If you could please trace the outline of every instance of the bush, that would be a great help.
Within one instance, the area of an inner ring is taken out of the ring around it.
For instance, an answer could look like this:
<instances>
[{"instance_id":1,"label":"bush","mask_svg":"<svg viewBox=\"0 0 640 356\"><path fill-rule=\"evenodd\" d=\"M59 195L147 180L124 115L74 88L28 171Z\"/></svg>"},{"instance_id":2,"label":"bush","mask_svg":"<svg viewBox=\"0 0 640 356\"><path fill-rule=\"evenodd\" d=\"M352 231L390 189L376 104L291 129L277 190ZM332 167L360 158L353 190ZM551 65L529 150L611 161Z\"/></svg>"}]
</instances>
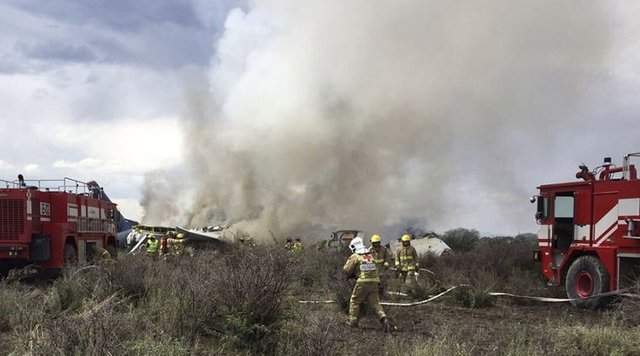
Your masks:
<instances>
[{"instance_id":1,"label":"bush","mask_svg":"<svg viewBox=\"0 0 640 356\"><path fill-rule=\"evenodd\" d=\"M12 311L2 315L3 321L15 330L15 348L18 353L42 354L46 352L57 354L134 354L164 353L173 354L198 352L202 340L208 340L205 352L228 353L238 352L259 353L273 353L279 342L279 331L288 313L288 306L285 302L295 270L290 255L283 251L266 248L247 249L241 245L223 254L213 251L200 251L195 257L160 261L153 261L142 256L126 256L104 267L89 266L67 270L40 294L27 298L13 287L2 290L3 299L0 303L0 310Z\"/></svg>"},{"instance_id":2,"label":"bush","mask_svg":"<svg viewBox=\"0 0 640 356\"><path fill-rule=\"evenodd\" d=\"M421 256L421 265L433 271L439 284L445 287L462 284L467 284L484 289L488 292L496 291L527 295L532 294L536 295L542 293L547 295L553 291L547 288L538 263L534 262L531 255L534 245L530 239L524 238L497 237L480 239L474 249L464 253L456 253L444 255L438 258L427 256Z\"/></svg>"},{"instance_id":3,"label":"bush","mask_svg":"<svg viewBox=\"0 0 640 356\"><path fill-rule=\"evenodd\" d=\"M153 261L140 254L136 255L131 255L127 254L119 257L117 263L113 263L106 266L109 273L111 283L125 295L135 301L139 300L145 296L148 290L147 284L145 283L145 279L150 269L155 268L152 264Z\"/></svg>"},{"instance_id":4,"label":"bush","mask_svg":"<svg viewBox=\"0 0 640 356\"><path fill-rule=\"evenodd\" d=\"M493 298L490 294L489 295L490 291L482 287L468 286L470 287L462 287L458 288L452 292L453 299L456 304L466 307L471 308L480 308L489 307L493 305Z\"/></svg>"},{"instance_id":5,"label":"bush","mask_svg":"<svg viewBox=\"0 0 640 356\"><path fill-rule=\"evenodd\" d=\"M148 271L145 281L146 296L141 307L149 324L154 325L162 333L176 339L196 340L199 335L208 333L208 326L217 314L217 307L214 302L217 289L210 275L214 273L215 265L207 262L212 262L210 256L201 256L193 259L175 260L170 263L158 263L155 269Z\"/></svg>"},{"instance_id":6,"label":"bush","mask_svg":"<svg viewBox=\"0 0 640 356\"><path fill-rule=\"evenodd\" d=\"M31 346L32 353L36 355L49 355L53 353L62 355L75 354L97 355L102 354L121 354L125 353L122 342L134 336L137 330L134 326L131 315L119 310L122 300L115 296L99 301L88 301L82 310L75 313L64 313L55 318L47 318L41 325L40 331L32 341Z\"/></svg>"},{"instance_id":7,"label":"bush","mask_svg":"<svg viewBox=\"0 0 640 356\"><path fill-rule=\"evenodd\" d=\"M119 342L127 337L130 315L124 312L126 300L119 297L109 282L108 275L105 270L95 266L69 269L47 289L45 293L34 291L21 300L15 301L14 310L21 319L13 324L16 352L40 355L55 353L60 354L80 354L123 353Z\"/></svg>"},{"instance_id":8,"label":"bush","mask_svg":"<svg viewBox=\"0 0 640 356\"><path fill-rule=\"evenodd\" d=\"M6 332L10 331L14 328L20 328L24 320L30 315L34 317L44 314L42 309L27 310L28 306L32 305L41 307L44 296L39 290L26 286L20 284L10 285L4 282L0 282L0 332Z\"/></svg>"},{"instance_id":9,"label":"bush","mask_svg":"<svg viewBox=\"0 0 640 356\"><path fill-rule=\"evenodd\" d=\"M224 340L240 350L247 350L260 353L272 353L276 349L278 340L277 335L286 314L285 299L295 271L291 255L277 246L256 249L250 253L242 253L238 250L232 251L222 259L222 271L212 276L213 282L218 287L218 293L213 298L218 309L216 320L211 326L212 330Z\"/></svg>"},{"instance_id":10,"label":"bush","mask_svg":"<svg viewBox=\"0 0 640 356\"><path fill-rule=\"evenodd\" d=\"M475 246L480 238L480 234L477 230L473 230L462 228L455 228L457 229L448 230L443 234L442 239L452 250L454 252L458 253L471 251Z\"/></svg>"},{"instance_id":11,"label":"bush","mask_svg":"<svg viewBox=\"0 0 640 356\"><path fill-rule=\"evenodd\" d=\"M333 249L317 250L309 248L301 251L288 252L299 270L299 274L296 275L296 287L302 293L307 293L310 288L317 290L324 290L331 289L335 280L335 276L336 272L342 271L342 267L348 257L347 253L341 250L337 251Z\"/></svg>"},{"instance_id":12,"label":"bush","mask_svg":"<svg viewBox=\"0 0 640 356\"><path fill-rule=\"evenodd\" d=\"M339 310L346 314L348 314L351 295L355 284L355 280L349 280L341 271L335 273L334 277L330 284L332 289L334 293L334 300L335 300Z\"/></svg>"}]
</instances>

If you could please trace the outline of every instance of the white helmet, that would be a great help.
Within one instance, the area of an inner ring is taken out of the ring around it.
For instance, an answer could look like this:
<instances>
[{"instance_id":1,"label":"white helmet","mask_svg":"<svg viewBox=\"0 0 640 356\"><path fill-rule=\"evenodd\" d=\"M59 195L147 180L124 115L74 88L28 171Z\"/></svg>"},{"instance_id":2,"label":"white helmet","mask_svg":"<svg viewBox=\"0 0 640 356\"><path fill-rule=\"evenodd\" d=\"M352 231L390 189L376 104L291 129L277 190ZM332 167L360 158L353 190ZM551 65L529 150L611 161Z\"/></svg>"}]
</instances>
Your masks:
<instances>
[{"instance_id":1,"label":"white helmet","mask_svg":"<svg viewBox=\"0 0 640 356\"><path fill-rule=\"evenodd\" d=\"M365 246L364 245L362 238L358 237L357 237L353 239L352 240L349 246L350 250L354 253L363 254L367 252L367 250Z\"/></svg>"}]
</instances>

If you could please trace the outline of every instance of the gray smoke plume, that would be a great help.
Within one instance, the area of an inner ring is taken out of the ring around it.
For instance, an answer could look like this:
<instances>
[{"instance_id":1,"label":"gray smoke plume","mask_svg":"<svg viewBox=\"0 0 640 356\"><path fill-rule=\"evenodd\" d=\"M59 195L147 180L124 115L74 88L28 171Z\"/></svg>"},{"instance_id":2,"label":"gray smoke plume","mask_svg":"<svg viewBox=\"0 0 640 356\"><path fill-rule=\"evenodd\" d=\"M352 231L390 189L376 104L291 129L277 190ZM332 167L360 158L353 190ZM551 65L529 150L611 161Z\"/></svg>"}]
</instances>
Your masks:
<instances>
[{"instance_id":1,"label":"gray smoke plume","mask_svg":"<svg viewBox=\"0 0 640 356\"><path fill-rule=\"evenodd\" d=\"M559 133L585 113L607 63L610 44L608 11L601 2L520 0L414 1L342 0L309 1L262 0L228 14L223 37L217 42L208 82L190 80L183 130L188 154L180 180L188 181L178 193L183 201L178 208L156 209L155 204L165 204L150 189L145 191L146 220L196 226L224 223L243 231L262 233L269 231L279 234L340 227L397 233L409 224L430 228L470 227L481 219L495 223L495 232L517 228L533 221L526 201L531 188L521 181L519 158L533 156L532 151L549 154L545 146L559 139ZM163 175L148 175L147 188L152 186Z\"/></svg>"}]
</instances>

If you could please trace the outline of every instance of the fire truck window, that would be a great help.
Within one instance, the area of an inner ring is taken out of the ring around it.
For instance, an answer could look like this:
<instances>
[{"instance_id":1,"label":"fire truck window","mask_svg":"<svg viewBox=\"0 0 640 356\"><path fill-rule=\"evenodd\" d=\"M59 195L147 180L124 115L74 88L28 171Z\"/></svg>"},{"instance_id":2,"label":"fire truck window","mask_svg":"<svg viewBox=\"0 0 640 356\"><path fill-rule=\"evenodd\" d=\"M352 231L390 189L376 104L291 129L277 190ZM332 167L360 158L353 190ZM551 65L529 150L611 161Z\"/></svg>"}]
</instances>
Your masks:
<instances>
[{"instance_id":1,"label":"fire truck window","mask_svg":"<svg viewBox=\"0 0 640 356\"><path fill-rule=\"evenodd\" d=\"M554 202L554 215L555 219L554 228L554 241L552 242L554 247L563 250L568 249L573 240L574 234L574 200L573 193L569 193L572 195L556 195Z\"/></svg>"},{"instance_id":2,"label":"fire truck window","mask_svg":"<svg viewBox=\"0 0 640 356\"><path fill-rule=\"evenodd\" d=\"M557 196L555 200L555 218L574 218L574 196Z\"/></svg>"},{"instance_id":3,"label":"fire truck window","mask_svg":"<svg viewBox=\"0 0 640 356\"><path fill-rule=\"evenodd\" d=\"M537 200L537 211L535 216L537 220L545 219L549 216L547 215L548 209L548 199L547 197L539 196Z\"/></svg>"}]
</instances>

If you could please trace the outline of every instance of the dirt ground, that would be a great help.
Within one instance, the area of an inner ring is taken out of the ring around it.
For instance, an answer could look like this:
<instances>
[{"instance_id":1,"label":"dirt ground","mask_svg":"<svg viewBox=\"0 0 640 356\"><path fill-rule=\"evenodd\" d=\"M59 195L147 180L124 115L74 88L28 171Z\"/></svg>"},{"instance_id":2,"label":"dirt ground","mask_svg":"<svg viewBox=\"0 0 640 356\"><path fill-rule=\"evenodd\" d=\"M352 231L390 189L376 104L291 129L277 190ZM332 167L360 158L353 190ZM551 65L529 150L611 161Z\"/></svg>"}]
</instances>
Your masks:
<instances>
[{"instance_id":1,"label":"dirt ground","mask_svg":"<svg viewBox=\"0 0 640 356\"><path fill-rule=\"evenodd\" d=\"M530 303L526 305L519 305L509 300L500 299L492 307L473 309L449 305L439 302L410 307L402 307L386 306L385 309L394 327L390 336L398 340L400 344L422 342L436 342L444 336L448 337L450 342L464 343L472 348L472 354L503 354L516 337L535 343L545 344L544 330L554 327L570 327L597 325L609 325L611 321L610 311L596 311L575 309L570 303ZM345 340L383 337L380 324L371 313L362 318L358 329L345 328Z\"/></svg>"}]
</instances>

